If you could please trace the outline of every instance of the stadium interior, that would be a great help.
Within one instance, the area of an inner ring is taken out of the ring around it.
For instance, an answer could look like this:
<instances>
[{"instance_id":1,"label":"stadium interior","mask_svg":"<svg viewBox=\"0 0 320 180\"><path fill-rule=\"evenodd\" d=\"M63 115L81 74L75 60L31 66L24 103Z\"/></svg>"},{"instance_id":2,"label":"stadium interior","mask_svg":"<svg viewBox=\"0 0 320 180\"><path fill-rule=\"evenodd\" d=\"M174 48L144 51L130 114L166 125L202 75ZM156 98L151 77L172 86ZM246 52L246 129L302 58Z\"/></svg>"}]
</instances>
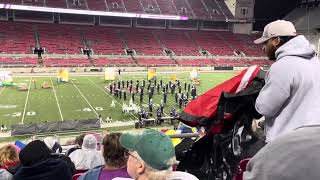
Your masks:
<instances>
[{"instance_id":1,"label":"stadium interior","mask_svg":"<svg viewBox=\"0 0 320 180\"><path fill-rule=\"evenodd\" d=\"M195 86L199 95L238 74L243 70L256 65L267 71L274 61L269 61L262 49L262 45L256 45L252 42L261 36L264 26L274 20L281 19L291 21L295 26L299 35L304 35L314 47L319 55L320 49L320 0L270 0L266 1L252 0L0 0L0 141L3 145L22 138L24 142L53 135L58 136L64 152L70 147L70 140L82 133L93 132L102 136L108 131L137 131L133 128L157 126L154 114L150 119L154 119L154 125L139 123L137 110L124 114L124 109L130 101L113 96L113 88L118 86L120 93L129 91L128 82L133 80L133 85L137 82L136 99L142 94L138 87L145 79L147 83L152 69L159 74L153 80L155 88L160 79L167 83L178 80L186 84L182 94L187 92L187 85ZM169 120L167 124L152 128L163 129L176 129L179 123L171 121L173 109L180 113L191 98L188 91L188 98L185 105L179 105L179 99L174 101L174 91L168 98L169 102L164 106L164 113ZM151 106L155 108L163 104L162 94L158 91ZM140 100L139 106L149 109L151 97ZM199 83L188 76L194 71L200 74ZM5 85L5 78L1 79L4 72L15 80ZM107 70L111 70L113 79L107 81ZM68 81L62 80L66 69ZM120 80L128 83L120 88ZM101 136L97 143L102 143ZM231 179L227 175L225 179Z\"/></svg>"}]
</instances>

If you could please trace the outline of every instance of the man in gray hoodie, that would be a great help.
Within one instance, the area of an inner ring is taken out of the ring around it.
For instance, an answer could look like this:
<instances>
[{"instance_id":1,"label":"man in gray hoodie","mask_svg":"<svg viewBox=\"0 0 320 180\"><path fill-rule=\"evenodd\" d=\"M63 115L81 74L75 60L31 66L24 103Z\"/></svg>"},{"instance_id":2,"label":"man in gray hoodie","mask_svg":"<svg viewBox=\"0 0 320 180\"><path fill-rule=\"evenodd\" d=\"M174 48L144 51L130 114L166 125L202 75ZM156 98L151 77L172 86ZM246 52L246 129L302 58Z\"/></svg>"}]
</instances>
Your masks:
<instances>
[{"instance_id":1,"label":"man in gray hoodie","mask_svg":"<svg viewBox=\"0 0 320 180\"><path fill-rule=\"evenodd\" d=\"M320 125L320 94L320 63L316 55L315 49L304 36L300 35L297 37L295 27L290 21L278 20L267 25L264 29L262 37L254 41L255 44L263 44L263 49L270 60L275 61L270 68L266 78L266 82L259 95L256 101L256 110L265 117L265 124L266 138L267 142L272 141L282 135L292 131L300 127L312 125Z\"/></svg>"}]
</instances>

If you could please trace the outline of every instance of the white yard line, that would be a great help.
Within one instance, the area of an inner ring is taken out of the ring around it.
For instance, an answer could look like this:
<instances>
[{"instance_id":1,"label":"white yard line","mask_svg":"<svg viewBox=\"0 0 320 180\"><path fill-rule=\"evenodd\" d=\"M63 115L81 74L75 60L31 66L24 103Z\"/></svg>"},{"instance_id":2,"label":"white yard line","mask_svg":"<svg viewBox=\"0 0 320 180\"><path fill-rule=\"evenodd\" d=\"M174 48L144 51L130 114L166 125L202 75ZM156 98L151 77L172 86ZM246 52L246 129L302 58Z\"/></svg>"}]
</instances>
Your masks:
<instances>
[{"instance_id":1,"label":"white yard line","mask_svg":"<svg viewBox=\"0 0 320 180\"><path fill-rule=\"evenodd\" d=\"M93 111L97 116L98 118L99 115L93 107L86 98L80 90L74 83L71 79L71 82L74 86L79 92L80 94L91 108Z\"/></svg>"},{"instance_id":2,"label":"white yard line","mask_svg":"<svg viewBox=\"0 0 320 180\"><path fill-rule=\"evenodd\" d=\"M25 114L27 105L30 92L30 88L32 83L32 76L30 79L28 90L26 99L23 113L21 121L21 124L25 123L24 122Z\"/></svg>"},{"instance_id":3,"label":"white yard line","mask_svg":"<svg viewBox=\"0 0 320 180\"><path fill-rule=\"evenodd\" d=\"M0 96L1 95L6 87L4 86L0 92Z\"/></svg>"},{"instance_id":4,"label":"white yard line","mask_svg":"<svg viewBox=\"0 0 320 180\"><path fill-rule=\"evenodd\" d=\"M87 78L89 81L102 91L108 96L109 96L109 98L113 99L115 102L121 106L123 105L120 103L109 94L102 88L96 84L96 83L91 80L92 79ZM136 117L132 112L130 112L133 117L137 119L138 119L137 115Z\"/></svg>"},{"instance_id":5,"label":"white yard line","mask_svg":"<svg viewBox=\"0 0 320 180\"><path fill-rule=\"evenodd\" d=\"M60 113L61 121L65 121L64 120L61 110L60 106L56 93L55 88L52 81L52 80L51 76L50 79L52 87L55 97L59 112Z\"/></svg>"}]
</instances>

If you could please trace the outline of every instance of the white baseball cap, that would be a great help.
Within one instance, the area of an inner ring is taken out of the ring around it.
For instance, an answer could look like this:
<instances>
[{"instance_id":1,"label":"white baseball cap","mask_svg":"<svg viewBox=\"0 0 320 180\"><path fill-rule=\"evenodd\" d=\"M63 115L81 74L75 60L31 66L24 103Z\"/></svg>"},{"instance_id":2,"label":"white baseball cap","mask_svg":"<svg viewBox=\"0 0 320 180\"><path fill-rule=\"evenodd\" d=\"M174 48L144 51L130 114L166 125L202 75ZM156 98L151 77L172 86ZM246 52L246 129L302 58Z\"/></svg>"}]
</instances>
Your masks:
<instances>
[{"instance_id":1,"label":"white baseball cap","mask_svg":"<svg viewBox=\"0 0 320 180\"><path fill-rule=\"evenodd\" d=\"M296 36L297 34L296 30L294 26L290 21L280 20L276 20L266 25L263 32L262 37L254 41L255 44L260 44L274 37L289 36Z\"/></svg>"}]
</instances>

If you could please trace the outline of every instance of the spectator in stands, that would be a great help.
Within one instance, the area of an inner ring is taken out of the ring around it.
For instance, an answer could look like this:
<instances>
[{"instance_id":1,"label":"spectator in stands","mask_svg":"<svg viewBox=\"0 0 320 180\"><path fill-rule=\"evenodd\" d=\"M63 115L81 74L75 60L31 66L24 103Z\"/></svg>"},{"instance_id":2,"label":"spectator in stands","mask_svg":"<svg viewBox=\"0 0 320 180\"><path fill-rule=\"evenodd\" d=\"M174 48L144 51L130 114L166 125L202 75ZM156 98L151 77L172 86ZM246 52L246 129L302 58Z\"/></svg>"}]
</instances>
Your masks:
<instances>
[{"instance_id":1,"label":"spectator in stands","mask_svg":"<svg viewBox=\"0 0 320 180\"><path fill-rule=\"evenodd\" d=\"M79 180L97 180L101 179L106 180L112 180L113 178L120 177L130 177L126 169L126 164L127 160L125 156L126 149L122 147L119 141L120 135L122 134L116 133L112 133L107 135L106 135L103 140L103 155L105 163L105 165L95 167L82 176L81 176Z\"/></svg>"},{"instance_id":2,"label":"spectator in stands","mask_svg":"<svg viewBox=\"0 0 320 180\"><path fill-rule=\"evenodd\" d=\"M8 179L12 178L12 175L16 172L20 165L17 148L14 147L14 145L6 145L0 148L0 179Z\"/></svg>"},{"instance_id":3,"label":"spectator in stands","mask_svg":"<svg viewBox=\"0 0 320 180\"><path fill-rule=\"evenodd\" d=\"M36 140L29 143L25 148L20 151L19 157L22 165L15 175L13 179L18 180L33 180L37 179L56 180L56 179L63 180L70 180L72 176L72 171L70 167L67 162L61 159L57 158L51 158L51 151L44 142L39 140Z\"/></svg>"},{"instance_id":4,"label":"spectator in stands","mask_svg":"<svg viewBox=\"0 0 320 180\"><path fill-rule=\"evenodd\" d=\"M266 140L269 142L277 138L282 135L302 126L309 125L320 125L320 120L318 117L320 113L320 98L319 94L320 84L320 63L314 48L305 37L301 35L297 36L296 30L294 26L290 21L278 20L267 25L264 30L262 37L253 42L257 44L263 44L263 49L270 60L276 61L271 66L267 75L265 85L262 89L256 101L256 110L265 117Z\"/></svg>"},{"instance_id":5,"label":"spectator in stands","mask_svg":"<svg viewBox=\"0 0 320 180\"><path fill-rule=\"evenodd\" d=\"M251 159L247 165L246 170L243 177L244 180L306 180L304 179L312 180L319 179L320 175L319 168L320 170L320 158L319 153L320 145L319 141L320 135L320 126L306 126L287 133L270 142L263 148Z\"/></svg>"},{"instance_id":6,"label":"spectator in stands","mask_svg":"<svg viewBox=\"0 0 320 180\"><path fill-rule=\"evenodd\" d=\"M71 153L69 156L74 164L77 170L86 170L91 169L97 166L103 165L104 163L103 157L100 151L97 151L97 140L94 135L90 134L84 137L82 147L81 149L78 149Z\"/></svg>"},{"instance_id":7,"label":"spectator in stands","mask_svg":"<svg viewBox=\"0 0 320 180\"><path fill-rule=\"evenodd\" d=\"M146 180L180 180L184 179L193 180L197 180L197 178L190 174L183 172L173 172L172 167L176 162L173 145L171 139L166 135L159 132L155 130L150 129L146 129L140 134L132 135L134 134L123 134L120 138L120 142L122 146L129 150L127 154L128 158L127 165L127 170L129 174L133 179Z\"/></svg>"},{"instance_id":8,"label":"spectator in stands","mask_svg":"<svg viewBox=\"0 0 320 180\"><path fill-rule=\"evenodd\" d=\"M67 155L65 156L68 156L74 151L78 149L82 149L81 148L85 134L82 134L78 136L75 138L75 146L71 148L68 150L67 151L65 154Z\"/></svg>"},{"instance_id":9,"label":"spectator in stands","mask_svg":"<svg viewBox=\"0 0 320 180\"><path fill-rule=\"evenodd\" d=\"M60 153L62 152L62 148L61 146L57 141L57 140L52 137L47 137L43 139L45 140L44 141L48 148L52 150L53 153Z\"/></svg>"}]
</instances>

